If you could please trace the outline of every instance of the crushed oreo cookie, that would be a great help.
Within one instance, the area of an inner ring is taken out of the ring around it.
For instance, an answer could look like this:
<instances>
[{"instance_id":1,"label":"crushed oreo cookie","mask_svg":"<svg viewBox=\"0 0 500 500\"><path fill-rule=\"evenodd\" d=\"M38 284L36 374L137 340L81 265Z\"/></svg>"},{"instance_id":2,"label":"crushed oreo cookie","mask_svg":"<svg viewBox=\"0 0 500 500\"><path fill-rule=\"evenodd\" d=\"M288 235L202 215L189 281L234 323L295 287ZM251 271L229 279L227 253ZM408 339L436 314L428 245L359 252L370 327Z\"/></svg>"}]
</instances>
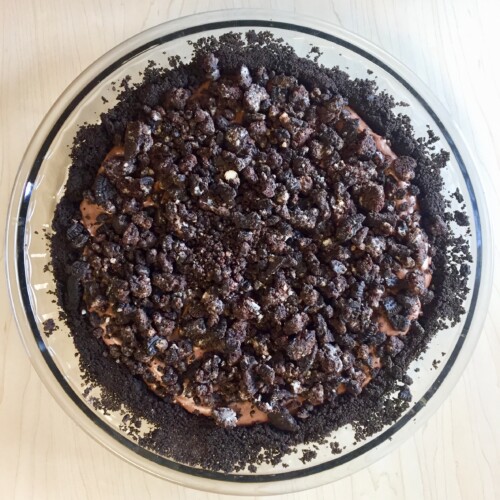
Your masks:
<instances>
[{"instance_id":1,"label":"crushed oreo cookie","mask_svg":"<svg viewBox=\"0 0 500 500\"><path fill-rule=\"evenodd\" d=\"M46 336L49 337L56 331L59 329L54 320L54 319L51 318L46 320L43 323L43 330Z\"/></svg>"},{"instance_id":2,"label":"crushed oreo cookie","mask_svg":"<svg viewBox=\"0 0 500 500\"><path fill-rule=\"evenodd\" d=\"M148 68L143 84L123 91L118 105L102 116L102 123L81 128L76 139L66 193L57 208L53 226L52 256L60 303L65 311L88 383L102 385L109 407L125 404L132 413L157 425L155 430L140 439L142 445L182 462L228 472L262 461L276 463L297 444L319 440L344 424L352 424L360 440L397 419L412 400L405 371L439 328L460 318L467 280L466 267L454 265L471 259L465 241L454 237L446 224L440 170L447 162L446 152L429 155L423 143L414 138L408 119L391 111L395 104L389 96L377 93L372 81L352 81L339 69L328 69L296 56L292 49L264 33L248 32L245 42L236 34L195 42L193 61L170 69ZM375 132L389 139L396 158L381 155ZM431 283L426 282L425 269L435 268ZM348 103L374 131L362 126ZM200 447L214 449L210 456L199 452Z\"/></svg>"}]
</instances>

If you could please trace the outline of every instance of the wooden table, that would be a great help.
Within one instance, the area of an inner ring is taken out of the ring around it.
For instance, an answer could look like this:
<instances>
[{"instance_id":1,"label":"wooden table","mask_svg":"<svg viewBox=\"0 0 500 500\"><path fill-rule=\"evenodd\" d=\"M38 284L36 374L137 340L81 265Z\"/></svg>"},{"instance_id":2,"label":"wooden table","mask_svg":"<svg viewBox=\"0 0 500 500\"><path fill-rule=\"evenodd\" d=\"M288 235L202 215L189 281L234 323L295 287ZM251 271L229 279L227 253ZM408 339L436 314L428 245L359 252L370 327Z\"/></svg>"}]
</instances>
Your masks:
<instances>
[{"instance_id":1,"label":"wooden table","mask_svg":"<svg viewBox=\"0 0 500 500\"><path fill-rule=\"evenodd\" d=\"M497 117L500 113L500 73L498 66L500 4L495 0L320 1L314 0L295 2L284 0L271 2L272 7L314 15L343 26L375 42L409 66L433 89L461 128L480 163L482 178L490 193L500 192L500 128ZM200 11L249 6L269 8L269 2L230 1L44 0L2 0L0 44L0 200L0 234L4 234L7 202L21 156L38 123L62 91L91 62L118 43L144 29L170 19ZM197 498L223 498L172 485L143 473L115 457L82 432L57 405L37 378L22 347L8 304L7 286L2 272L0 286L0 497L4 499L34 499ZM465 499L500 498L500 271L485 270L495 274L491 304L481 339L471 361L451 395L429 422L398 450L367 469L341 481L306 493L287 495L288 499L414 498ZM498 214L498 202L489 195L490 213ZM492 217L494 232L500 234L498 216ZM494 256L500 256L498 245Z\"/></svg>"}]
</instances>

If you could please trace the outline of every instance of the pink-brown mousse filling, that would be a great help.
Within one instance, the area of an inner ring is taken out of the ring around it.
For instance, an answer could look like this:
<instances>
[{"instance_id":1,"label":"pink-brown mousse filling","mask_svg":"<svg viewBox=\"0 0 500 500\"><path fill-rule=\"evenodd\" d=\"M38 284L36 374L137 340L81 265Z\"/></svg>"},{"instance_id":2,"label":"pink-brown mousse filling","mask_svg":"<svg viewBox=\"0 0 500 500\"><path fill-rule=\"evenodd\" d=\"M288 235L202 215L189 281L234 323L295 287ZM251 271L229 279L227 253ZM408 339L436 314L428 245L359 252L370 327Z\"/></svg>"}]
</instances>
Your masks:
<instances>
[{"instance_id":1,"label":"pink-brown mousse filling","mask_svg":"<svg viewBox=\"0 0 500 500\"><path fill-rule=\"evenodd\" d=\"M236 426L249 425L267 422L269 419L267 414L254 406L251 402L246 401L232 402L229 407L235 411L238 416ZM93 237L102 223L97 218L107 212L100 206L83 199L80 205L82 223ZM351 117L358 120L358 132L366 131L373 137L378 151L391 160L397 159L397 155L393 152L387 140L374 132L350 107L345 106ZM180 405L188 412L209 417L212 415L213 407L196 404L193 398L183 393L174 397L174 402ZM148 367L150 371L156 378L156 382L147 384L153 392L162 382L162 369L166 365L160 360L153 358ZM108 335L106 331L106 325L110 318L115 315L110 307L105 313L97 313L106 318L102 327L104 332L102 339L107 346L116 345L121 345L121 339ZM409 329L402 331L395 330L384 315L380 315L377 319L379 329L387 335L406 335ZM418 210L418 204L415 196L409 196L396 202L396 206L406 201L408 208L403 214L411 214ZM432 275L430 268L431 259L428 255L420 268L425 274L425 284L426 288L430 286ZM123 146L116 146L110 150L106 156L105 161L111 158L124 156ZM194 346L193 350L192 361L202 358L205 352L202 348ZM381 368L381 361L372 349L372 369ZM362 387L366 386L372 379L370 368L366 365L365 376ZM421 313L420 304L410 316L411 320L417 319ZM401 269L397 274L398 278L403 279L409 270ZM346 390L345 385L341 383L337 389L337 394L343 394ZM403 188L408 187L409 183L399 180L398 185ZM392 169L388 166L386 173L397 179ZM152 200L146 200L143 206L150 206L154 204ZM301 403L301 397L297 396L297 402ZM98 171L103 170L102 165Z\"/></svg>"},{"instance_id":2,"label":"pink-brown mousse filling","mask_svg":"<svg viewBox=\"0 0 500 500\"><path fill-rule=\"evenodd\" d=\"M375 142L377 150L385 156L393 160L399 157L392 151L387 139L374 132L367 124L349 105L344 108L349 112L351 118L358 120L358 131L360 132L367 131L371 135Z\"/></svg>"},{"instance_id":3,"label":"pink-brown mousse filling","mask_svg":"<svg viewBox=\"0 0 500 500\"><path fill-rule=\"evenodd\" d=\"M239 416L237 420L237 425L249 425L257 423L263 423L268 421L268 415L257 408L251 402L236 402L229 405ZM211 416L212 408L208 406L200 405L196 404L193 398L183 394L175 397L174 401L190 413L194 413L205 416ZM163 362L155 358L153 358L149 365L149 369L158 382L147 384L153 392L156 388L156 384L162 384L162 368L166 367ZM106 335L106 323L100 327L104 330L102 339L107 346L122 344L121 339L111 336ZM193 356L192 361L202 358L205 351L197 346L193 347ZM378 360L374 363L374 367L380 366L379 358L375 358ZM105 318L107 319L113 315L111 314Z\"/></svg>"},{"instance_id":4,"label":"pink-brown mousse filling","mask_svg":"<svg viewBox=\"0 0 500 500\"><path fill-rule=\"evenodd\" d=\"M394 160L398 157L392 150L388 142L385 138L374 132L360 116L351 107L345 106L350 114L351 118L358 120L358 131L361 132L365 131L371 135L375 142L377 150L386 157ZM396 330L385 316L381 315L377 320L380 331L390 336L406 335L409 331L409 327L405 330ZM415 196L411 195L407 195L402 200L396 200L396 207L407 202L407 209L399 213L402 215L407 215L415 213L418 209L418 202ZM426 289L430 286L432 278L432 272L430 268L431 262L431 258L428 254L423 263L418 269L424 273L425 285ZM409 186L408 182L398 179L394 172L392 162L384 172L398 181L398 187L405 189ZM412 312L409 319L413 321L421 315L421 305ZM404 279L406 275L410 270L402 268L396 274L399 279Z\"/></svg>"},{"instance_id":5,"label":"pink-brown mousse filling","mask_svg":"<svg viewBox=\"0 0 500 500\"><path fill-rule=\"evenodd\" d=\"M82 218L81 222L92 236L95 236L98 228L103 224L99 222L99 217L104 214L107 214L106 210L102 207L94 203L90 202L84 197L80 205L80 210ZM123 146L115 146L106 155L103 163L111 158L123 156L124 152ZM98 174L104 170L102 165L98 170Z\"/></svg>"},{"instance_id":6,"label":"pink-brown mousse filling","mask_svg":"<svg viewBox=\"0 0 500 500\"><path fill-rule=\"evenodd\" d=\"M84 198L80 205L80 209L82 217L82 222L88 231L92 235L90 236L95 236L97 230L101 225L98 221L99 216L107 213L103 208L96 204L90 202Z\"/></svg>"}]
</instances>

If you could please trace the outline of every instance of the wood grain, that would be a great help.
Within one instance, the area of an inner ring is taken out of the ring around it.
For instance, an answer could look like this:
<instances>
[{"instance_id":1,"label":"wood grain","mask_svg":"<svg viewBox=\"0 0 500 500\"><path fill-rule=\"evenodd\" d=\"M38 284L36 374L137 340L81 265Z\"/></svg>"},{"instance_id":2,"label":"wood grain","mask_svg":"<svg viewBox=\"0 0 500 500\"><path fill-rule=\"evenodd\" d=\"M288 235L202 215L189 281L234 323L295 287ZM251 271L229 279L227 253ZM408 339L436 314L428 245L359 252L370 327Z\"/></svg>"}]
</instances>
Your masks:
<instances>
[{"instance_id":1,"label":"wood grain","mask_svg":"<svg viewBox=\"0 0 500 500\"><path fill-rule=\"evenodd\" d=\"M500 4L495 0L398 0L279 1L214 1L44 0L1 0L0 67L0 234L5 234L7 203L20 158L37 125L58 95L83 69L116 44L150 26L191 13L224 8L247 7L278 8L317 16L341 25L375 42L404 62L430 86L455 119L479 161L492 215L499 213L496 195L500 190L500 129L497 118L500 112L500 75L498 61ZM452 394L425 426L395 452L365 470L336 483L301 494L285 495L286 500L313 499L496 499L500 498L500 329L500 271L494 268L494 287L484 329L473 358ZM5 277L2 272L0 286L0 497L7 499L99 499L138 498L218 499L227 497L207 495L162 481L139 471L112 455L83 433L54 402L33 371L19 339L9 307ZM497 239L500 232L497 216L493 215L493 229ZM500 259L500 248L495 245L495 260ZM0 248L0 260L4 260L4 244Z\"/></svg>"}]
</instances>

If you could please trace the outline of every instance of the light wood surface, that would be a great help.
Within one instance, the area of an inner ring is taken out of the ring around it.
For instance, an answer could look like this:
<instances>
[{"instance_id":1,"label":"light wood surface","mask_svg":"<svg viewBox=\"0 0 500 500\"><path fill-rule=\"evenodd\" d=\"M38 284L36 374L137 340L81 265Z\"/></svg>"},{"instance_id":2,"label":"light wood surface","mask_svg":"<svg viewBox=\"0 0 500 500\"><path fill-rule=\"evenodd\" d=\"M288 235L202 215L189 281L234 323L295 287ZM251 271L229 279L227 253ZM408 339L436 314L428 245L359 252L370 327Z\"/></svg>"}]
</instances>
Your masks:
<instances>
[{"instance_id":1,"label":"light wood surface","mask_svg":"<svg viewBox=\"0 0 500 500\"><path fill-rule=\"evenodd\" d=\"M18 165L26 145L46 111L62 91L91 62L118 43L144 29L176 17L206 10L240 7L272 7L317 16L343 26L375 42L411 67L434 91L461 128L481 166L482 181L487 184L494 231L499 235L497 194L500 190L500 75L498 63L500 3L496 0L318 1L207 1L43 0L0 0L0 201L0 234L4 234L7 204ZM207 499L226 498L175 486L143 473L112 455L83 433L55 403L31 367L16 330L9 306L3 268L0 280L0 499L147 499L152 498ZM486 270L495 274L491 304L480 341L471 361L451 395L429 422L399 449L367 469L341 481L311 491L283 497L289 499L471 499L500 499L500 271ZM3 262L4 244L0 245L0 258ZM500 257L498 245L494 256Z\"/></svg>"}]
</instances>

